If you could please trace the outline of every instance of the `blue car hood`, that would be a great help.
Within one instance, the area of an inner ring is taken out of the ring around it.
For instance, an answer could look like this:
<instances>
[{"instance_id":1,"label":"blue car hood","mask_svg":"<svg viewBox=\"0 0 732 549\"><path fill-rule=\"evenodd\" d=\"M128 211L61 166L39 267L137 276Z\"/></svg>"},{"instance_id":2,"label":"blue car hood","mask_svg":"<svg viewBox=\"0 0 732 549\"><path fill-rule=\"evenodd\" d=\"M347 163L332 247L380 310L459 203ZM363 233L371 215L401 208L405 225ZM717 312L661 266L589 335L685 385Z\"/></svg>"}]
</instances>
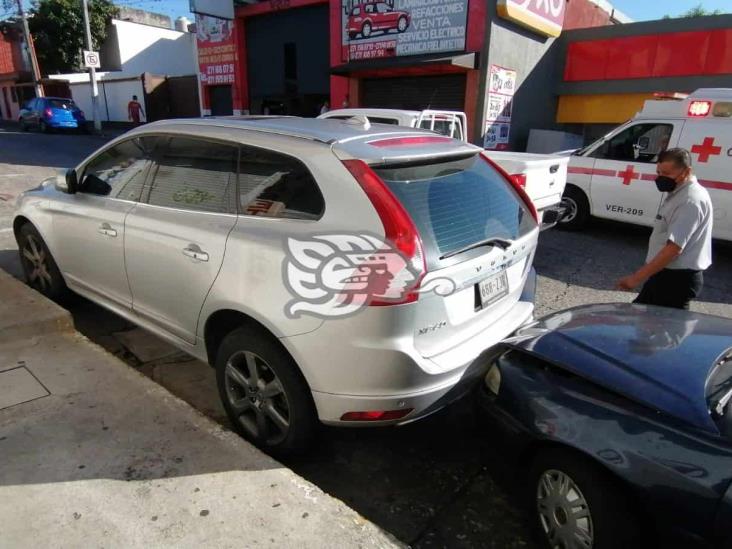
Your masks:
<instances>
[{"instance_id":1,"label":"blue car hood","mask_svg":"<svg viewBox=\"0 0 732 549\"><path fill-rule=\"evenodd\" d=\"M732 320L685 311L628 304L607 304L580 307L551 315L519 331L511 344L602 386L710 432L719 433L709 413L705 390L707 379L718 360L732 348Z\"/></svg>"}]
</instances>

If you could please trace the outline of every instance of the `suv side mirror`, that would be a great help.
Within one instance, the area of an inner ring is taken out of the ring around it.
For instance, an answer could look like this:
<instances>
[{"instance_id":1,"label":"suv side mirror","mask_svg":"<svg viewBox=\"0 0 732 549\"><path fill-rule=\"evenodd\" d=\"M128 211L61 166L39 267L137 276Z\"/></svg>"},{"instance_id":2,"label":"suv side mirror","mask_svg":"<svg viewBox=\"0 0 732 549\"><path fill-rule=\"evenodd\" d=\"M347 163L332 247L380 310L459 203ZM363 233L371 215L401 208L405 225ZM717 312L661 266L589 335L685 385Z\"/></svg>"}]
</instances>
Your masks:
<instances>
[{"instance_id":1,"label":"suv side mirror","mask_svg":"<svg viewBox=\"0 0 732 549\"><path fill-rule=\"evenodd\" d=\"M76 171L73 168L68 170L64 175L58 175L56 179L55 186L56 189L67 194L74 194L77 192L78 182Z\"/></svg>"}]
</instances>

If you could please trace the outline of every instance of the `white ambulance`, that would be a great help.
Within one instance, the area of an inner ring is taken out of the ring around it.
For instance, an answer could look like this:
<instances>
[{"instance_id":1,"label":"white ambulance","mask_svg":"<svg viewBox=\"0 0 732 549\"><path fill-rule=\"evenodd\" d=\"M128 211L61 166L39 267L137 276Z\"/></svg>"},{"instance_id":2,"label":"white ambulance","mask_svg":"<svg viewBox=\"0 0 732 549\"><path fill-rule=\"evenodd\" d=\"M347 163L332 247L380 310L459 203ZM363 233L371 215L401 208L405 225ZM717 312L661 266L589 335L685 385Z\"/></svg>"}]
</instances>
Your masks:
<instances>
[{"instance_id":1,"label":"white ambulance","mask_svg":"<svg viewBox=\"0 0 732 549\"><path fill-rule=\"evenodd\" d=\"M732 241L732 89L700 89L686 97L681 97L675 100L649 100L636 117L613 131L598 141L572 154L568 170L568 180L562 202L566 213L561 224L564 228L579 229L593 216L642 225L652 226L658 212L663 196L655 187L656 161L659 153L666 148L681 147L690 151L693 161L693 170L699 181L709 191L714 207L714 238Z\"/></svg>"}]
</instances>

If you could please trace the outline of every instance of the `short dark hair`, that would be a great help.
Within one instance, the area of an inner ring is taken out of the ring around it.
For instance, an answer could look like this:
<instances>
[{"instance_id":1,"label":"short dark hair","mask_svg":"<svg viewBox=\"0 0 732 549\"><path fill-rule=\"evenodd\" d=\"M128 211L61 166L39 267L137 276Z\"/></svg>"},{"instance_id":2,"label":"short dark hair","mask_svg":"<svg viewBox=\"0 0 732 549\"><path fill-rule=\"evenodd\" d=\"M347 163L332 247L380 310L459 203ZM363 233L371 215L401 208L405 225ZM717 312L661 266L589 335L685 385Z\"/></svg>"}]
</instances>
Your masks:
<instances>
[{"instance_id":1,"label":"short dark hair","mask_svg":"<svg viewBox=\"0 0 732 549\"><path fill-rule=\"evenodd\" d=\"M137 100L138 99L136 95L133 95L132 98L133 100Z\"/></svg>"},{"instance_id":2,"label":"short dark hair","mask_svg":"<svg viewBox=\"0 0 732 549\"><path fill-rule=\"evenodd\" d=\"M658 163L667 162L673 162L677 167L686 169L692 167L692 160L690 152L683 148L673 148L661 152L658 157Z\"/></svg>"}]
</instances>

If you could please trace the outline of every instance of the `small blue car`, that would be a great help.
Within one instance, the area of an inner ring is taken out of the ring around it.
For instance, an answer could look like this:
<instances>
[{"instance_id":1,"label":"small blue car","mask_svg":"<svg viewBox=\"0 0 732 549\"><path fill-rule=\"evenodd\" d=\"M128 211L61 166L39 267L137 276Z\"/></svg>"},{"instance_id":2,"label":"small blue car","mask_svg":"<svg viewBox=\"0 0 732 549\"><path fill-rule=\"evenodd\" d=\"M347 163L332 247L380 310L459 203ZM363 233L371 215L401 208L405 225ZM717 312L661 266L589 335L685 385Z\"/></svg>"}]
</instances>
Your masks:
<instances>
[{"instance_id":1,"label":"small blue car","mask_svg":"<svg viewBox=\"0 0 732 549\"><path fill-rule=\"evenodd\" d=\"M86 129L86 122L84 114L76 105L72 99L49 97L33 98L26 102L19 114L19 123L21 128L24 132L33 126L44 133L52 129Z\"/></svg>"},{"instance_id":2,"label":"small blue car","mask_svg":"<svg viewBox=\"0 0 732 549\"><path fill-rule=\"evenodd\" d=\"M490 366L478 393L479 410L488 417L493 442L510 450L523 475L524 499L539 537L550 547L616 548L648 546L648 540L670 539L670 546L732 547L732 320L685 311L628 304L590 305L554 314L523 328L486 359Z\"/></svg>"}]
</instances>

